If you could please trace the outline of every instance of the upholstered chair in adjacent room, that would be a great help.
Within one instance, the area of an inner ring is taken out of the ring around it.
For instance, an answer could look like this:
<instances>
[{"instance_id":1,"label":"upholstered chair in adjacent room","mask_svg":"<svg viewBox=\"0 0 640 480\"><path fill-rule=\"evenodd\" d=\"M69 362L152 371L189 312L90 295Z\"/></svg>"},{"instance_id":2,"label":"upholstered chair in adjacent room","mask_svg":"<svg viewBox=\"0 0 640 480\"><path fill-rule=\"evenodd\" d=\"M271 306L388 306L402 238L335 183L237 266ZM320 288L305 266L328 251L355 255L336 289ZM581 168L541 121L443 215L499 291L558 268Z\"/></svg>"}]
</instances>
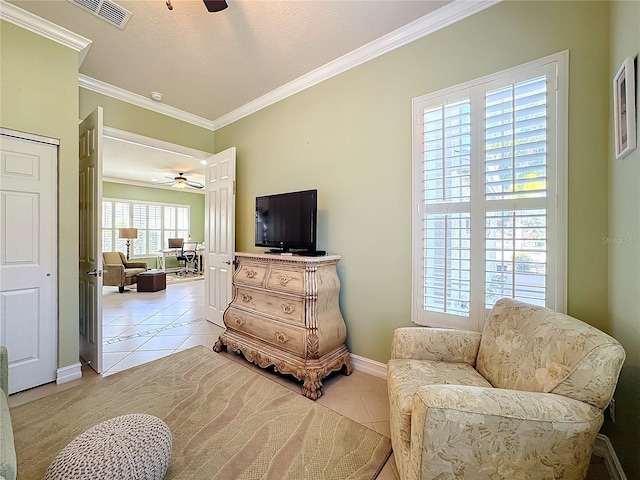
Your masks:
<instances>
[{"instance_id":1,"label":"upholstered chair in adjacent room","mask_svg":"<svg viewBox=\"0 0 640 480\"><path fill-rule=\"evenodd\" d=\"M124 292L124 287L137 283L137 274L147 271L147 264L144 262L130 262L126 260L125 255L121 252L103 252L103 270L105 270L103 277L103 286L118 286L120 294Z\"/></svg>"},{"instance_id":2,"label":"upholstered chair in adjacent room","mask_svg":"<svg viewBox=\"0 0 640 480\"><path fill-rule=\"evenodd\" d=\"M388 364L388 390L390 402L391 436L396 463L402 480L453 479L487 480L500 479L585 479L594 443L603 420L603 411L611 401L625 356L623 348L616 340L595 328L572 317L544 308L504 298L495 304L488 317L482 333L423 327L400 328L394 334L391 358Z\"/></svg>"}]
</instances>

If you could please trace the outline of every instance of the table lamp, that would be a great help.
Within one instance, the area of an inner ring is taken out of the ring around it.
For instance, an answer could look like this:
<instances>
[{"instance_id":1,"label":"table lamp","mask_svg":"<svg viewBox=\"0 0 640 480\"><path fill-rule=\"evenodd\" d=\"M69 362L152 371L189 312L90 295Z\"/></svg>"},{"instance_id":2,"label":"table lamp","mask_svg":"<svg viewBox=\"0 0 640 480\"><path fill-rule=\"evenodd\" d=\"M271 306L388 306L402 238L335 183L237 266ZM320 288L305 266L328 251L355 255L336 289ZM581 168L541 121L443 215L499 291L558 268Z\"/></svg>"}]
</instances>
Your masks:
<instances>
[{"instance_id":1,"label":"table lamp","mask_svg":"<svg viewBox=\"0 0 640 480\"><path fill-rule=\"evenodd\" d=\"M128 262L130 255L130 239L136 239L138 234L138 228L119 228L119 238L123 239L127 239L126 245L127 249L127 253L126 258Z\"/></svg>"}]
</instances>

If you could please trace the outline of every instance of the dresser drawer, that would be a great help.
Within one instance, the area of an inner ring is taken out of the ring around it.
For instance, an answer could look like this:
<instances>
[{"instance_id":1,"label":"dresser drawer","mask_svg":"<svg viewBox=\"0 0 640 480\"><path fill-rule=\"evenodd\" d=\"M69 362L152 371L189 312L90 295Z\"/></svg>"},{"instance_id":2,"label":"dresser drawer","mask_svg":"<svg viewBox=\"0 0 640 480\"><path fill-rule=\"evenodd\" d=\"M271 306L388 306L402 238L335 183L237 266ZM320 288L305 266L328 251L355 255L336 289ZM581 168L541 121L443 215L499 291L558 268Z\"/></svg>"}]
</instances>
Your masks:
<instances>
[{"instance_id":1,"label":"dresser drawer","mask_svg":"<svg viewBox=\"0 0 640 480\"><path fill-rule=\"evenodd\" d=\"M246 264L241 264L234 274L233 278L233 282L237 284L241 284L258 286L262 286L267 270L267 265L257 265L248 263Z\"/></svg>"},{"instance_id":2,"label":"dresser drawer","mask_svg":"<svg viewBox=\"0 0 640 480\"><path fill-rule=\"evenodd\" d=\"M249 312L238 310L232 306L225 312L224 319L224 323L228 328L246 333L278 347L282 349L287 350L301 356L305 356L305 329L302 327L297 327L256 315Z\"/></svg>"},{"instance_id":3,"label":"dresser drawer","mask_svg":"<svg viewBox=\"0 0 640 480\"><path fill-rule=\"evenodd\" d=\"M304 300L301 298L294 298L263 291L258 291L250 288L236 287L237 291L234 301L234 303L240 307L245 308L290 322L304 325Z\"/></svg>"},{"instance_id":4,"label":"dresser drawer","mask_svg":"<svg viewBox=\"0 0 640 480\"><path fill-rule=\"evenodd\" d=\"M278 267L272 267L267 282L267 288L274 290L303 295L305 292L305 271L302 269L290 269Z\"/></svg>"}]
</instances>

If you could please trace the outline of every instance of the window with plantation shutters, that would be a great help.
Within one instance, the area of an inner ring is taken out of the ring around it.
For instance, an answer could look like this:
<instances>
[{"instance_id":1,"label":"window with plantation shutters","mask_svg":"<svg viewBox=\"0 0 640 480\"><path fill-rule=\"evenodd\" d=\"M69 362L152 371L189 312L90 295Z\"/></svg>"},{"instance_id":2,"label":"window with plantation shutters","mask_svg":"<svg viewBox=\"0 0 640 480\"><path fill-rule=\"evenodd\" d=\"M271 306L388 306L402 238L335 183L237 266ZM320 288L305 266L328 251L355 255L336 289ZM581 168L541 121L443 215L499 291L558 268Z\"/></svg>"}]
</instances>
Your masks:
<instances>
[{"instance_id":1,"label":"window with plantation shutters","mask_svg":"<svg viewBox=\"0 0 640 480\"><path fill-rule=\"evenodd\" d=\"M147 229L148 246L149 252L157 252L163 250L164 248L162 241L163 237L162 232L162 205L149 204L148 207L148 231Z\"/></svg>"},{"instance_id":2,"label":"window with plantation shutters","mask_svg":"<svg viewBox=\"0 0 640 480\"><path fill-rule=\"evenodd\" d=\"M132 227L138 229L138 237L132 241L131 257L154 256L167 247L169 238L182 238L186 241L189 237L190 225L190 206L174 205L114 199L103 199L102 206L102 245L103 251L120 251L126 254L126 240L118 238L118 228Z\"/></svg>"},{"instance_id":3,"label":"window with plantation shutters","mask_svg":"<svg viewBox=\"0 0 640 480\"><path fill-rule=\"evenodd\" d=\"M479 330L483 326L486 313L500 297L508 297L565 311L566 151L567 53L562 53L459 86L414 99L413 171L414 189L412 320L417 324Z\"/></svg>"}]
</instances>

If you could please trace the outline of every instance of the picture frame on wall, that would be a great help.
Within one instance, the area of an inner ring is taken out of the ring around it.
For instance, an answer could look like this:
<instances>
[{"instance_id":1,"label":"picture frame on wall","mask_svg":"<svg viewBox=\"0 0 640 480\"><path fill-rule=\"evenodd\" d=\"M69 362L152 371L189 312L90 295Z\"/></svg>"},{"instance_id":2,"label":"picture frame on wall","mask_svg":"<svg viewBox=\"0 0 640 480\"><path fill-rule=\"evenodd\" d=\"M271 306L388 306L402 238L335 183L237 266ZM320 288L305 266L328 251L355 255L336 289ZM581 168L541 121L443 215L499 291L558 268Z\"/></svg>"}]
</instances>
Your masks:
<instances>
[{"instance_id":1,"label":"picture frame on wall","mask_svg":"<svg viewBox=\"0 0 640 480\"><path fill-rule=\"evenodd\" d=\"M621 159L627 155L636 148L636 116L635 93L635 66L633 57L627 57L619 69L614 77L613 83L615 153L616 159Z\"/></svg>"}]
</instances>

